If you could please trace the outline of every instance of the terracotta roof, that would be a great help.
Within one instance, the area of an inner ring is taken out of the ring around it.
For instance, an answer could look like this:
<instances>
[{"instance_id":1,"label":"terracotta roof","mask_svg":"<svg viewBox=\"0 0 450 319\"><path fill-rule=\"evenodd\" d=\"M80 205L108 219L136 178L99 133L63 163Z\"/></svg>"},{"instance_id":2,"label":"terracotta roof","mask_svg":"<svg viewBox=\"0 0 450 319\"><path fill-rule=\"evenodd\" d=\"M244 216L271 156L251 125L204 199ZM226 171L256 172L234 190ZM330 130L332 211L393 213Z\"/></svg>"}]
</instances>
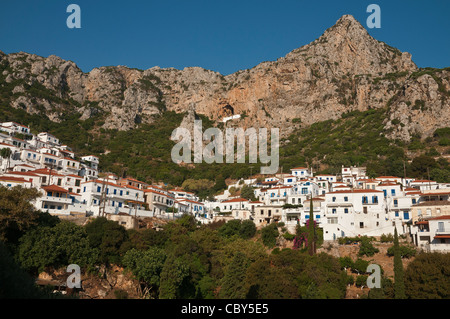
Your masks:
<instances>
[{"instance_id":1,"label":"terracotta roof","mask_svg":"<svg viewBox=\"0 0 450 319\"><path fill-rule=\"evenodd\" d=\"M22 175L27 176L31 176L38 177L40 176L36 174L28 171L29 172L17 172L11 171L13 172L9 172L6 174Z\"/></svg>"},{"instance_id":2,"label":"terracotta roof","mask_svg":"<svg viewBox=\"0 0 450 319\"><path fill-rule=\"evenodd\" d=\"M173 199L173 197L169 195L156 191L149 189L144 190L145 193L152 193L157 194L168 197Z\"/></svg>"},{"instance_id":3,"label":"terracotta roof","mask_svg":"<svg viewBox=\"0 0 450 319\"><path fill-rule=\"evenodd\" d=\"M119 188L125 188L120 185L104 181L101 181L97 179L93 180L92 180L81 183L83 184L90 183L92 182L98 184L103 184Z\"/></svg>"},{"instance_id":4,"label":"terracotta roof","mask_svg":"<svg viewBox=\"0 0 450 319\"><path fill-rule=\"evenodd\" d=\"M450 239L450 235L437 235L433 238L438 239Z\"/></svg>"},{"instance_id":5,"label":"terracotta roof","mask_svg":"<svg viewBox=\"0 0 450 319\"><path fill-rule=\"evenodd\" d=\"M63 188L56 185L48 185L50 186L46 186L40 187L46 191L52 191L56 192L69 193L69 191Z\"/></svg>"},{"instance_id":6,"label":"terracotta roof","mask_svg":"<svg viewBox=\"0 0 450 319\"><path fill-rule=\"evenodd\" d=\"M427 220L443 220L450 219L450 215L444 215L442 216L434 217L430 219Z\"/></svg>"},{"instance_id":7,"label":"terracotta roof","mask_svg":"<svg viewBox=\"0 0 450 319\"><path fill-rule=\"evenodd\" d=\"M0 180L6 181L19 182L30 182L22 178L13 177L5 176L0 176Z\"/></svg>"}]
</instances>

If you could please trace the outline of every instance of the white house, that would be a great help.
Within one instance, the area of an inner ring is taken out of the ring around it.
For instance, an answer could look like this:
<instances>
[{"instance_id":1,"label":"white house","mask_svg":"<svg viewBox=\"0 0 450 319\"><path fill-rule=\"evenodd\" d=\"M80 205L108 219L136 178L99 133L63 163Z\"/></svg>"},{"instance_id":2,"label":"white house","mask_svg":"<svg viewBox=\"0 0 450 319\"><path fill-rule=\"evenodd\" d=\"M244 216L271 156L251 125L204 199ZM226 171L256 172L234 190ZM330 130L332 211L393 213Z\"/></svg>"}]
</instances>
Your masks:
<instances>
[{"instance_id":1,"label":"white house","mask_svg":"<svg viewBox=\"0 0 450 319\"><path fill-rule=\"evenodd\" d=\"M386 209L383 192L378 190L366 190L355 189L349 190L330 192L325 195L325 207L324 218L322 223L324 231L324 240L335 240L340 237L351 237L367 235L368 236L380 236L383 234L393 233L394 224L390 219Z\"/></svg>"},{"instance_id":2,"label":"white house","mask_svg":"<svg viewBox=\"0 0 450 319\"><path fill-rule=\"evenodd\" d=\"M303 178L312 177L312 173L310 173L309 169L305 167L297 167L291 169L291 175L293 175L300 178L300 179Z\"/></svg>"},{"instance_id":3,"label":"white house","mask_svg":"<svg viewBox=\"0 0 450 319\"><path fill-rule=\"evenodd\" d=\"M47 132L42 132L38 134L37 137L41 142L54 145L60 145L60 142L58 138Z\"/></svg>"}]
</instances>

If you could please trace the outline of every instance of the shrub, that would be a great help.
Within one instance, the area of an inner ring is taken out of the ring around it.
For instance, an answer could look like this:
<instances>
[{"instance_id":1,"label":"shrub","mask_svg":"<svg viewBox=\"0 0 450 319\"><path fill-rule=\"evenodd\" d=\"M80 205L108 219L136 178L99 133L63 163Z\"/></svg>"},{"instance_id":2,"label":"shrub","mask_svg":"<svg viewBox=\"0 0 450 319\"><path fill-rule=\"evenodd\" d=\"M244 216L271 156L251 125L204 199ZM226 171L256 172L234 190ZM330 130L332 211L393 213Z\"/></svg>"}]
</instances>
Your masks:
<instances>
[{"instance_id":1,"label":"shrub","mask_svg":"<svg viewBox=\"0 0 450 319\"><path fill-rule=\"evenodd\" d=\"M408 258L412 257L416 255L416 251L414 248L407 246L399 246L399 249L401 258ZM394 256L394 248L393 246L389 248L388 247L387 254L389 256Z\"/></svg>"},{"instance_id":2,"label":"shrub","mask_svg":"<svg viewBox=\"0 0 450 319\"><path fill-rule=\"evenodd\" d=\"M264 245L270 248L274 247L276 245L276 241L279 234L278 229L276 224L269 224L269 225L261 229L261 237Z\"/></svg>"},{"instance_id":3,"label":"shrub","mask_svg":"<svg viewBox=\"0 0 450 319\"><path fill-rule=\"evenodd\" d=\"M358 275L356 279L355 283L357 287L362 287L360 286L366 285L368 276L366 275Z\"/></svg>"},{"instance_id":4,"label":"shrub","mask_svg":"<svg viewBox=\"0 0 450 319\"><path fill-rule=\"evenodd\" d=\"M360 274L363 274L367 272L367 268L369 264L369 261L368 261L358 258L354 263L352 267L352 272Z\"/></svg>"},{"instance_id":5,"label":"shrub","mask_svg":"<svg viewBox=\"0 0 450 319\"><path fill-rule=\"evenodd\" d=\"M379 252L379 249L375 248L371 243L369 239L365 238L364 238L361 242L360 248L358 254L358 256L365 256L363 255L370 257Z\"/></svg>"},{"instance_id":6,"label":"shrub","mask_svg":"<svg viewBox=\"0 0 450 319\"><path fill-rule=\"evenodd\" d=\"M296 236L287 232L283 234L283 236L286 240L293 241L295 237Z\"/></svg>"},{"instance_id":7,"label":"shrub","mask_svg":"<svg viewBox=\"0 0 450 319\"><path fill-rule=\"evenodd\" d=\"M394 239L392 234L387 234L389 235L382 234L380 240L380 242L384 243L385 242L393 242Z\"/></svg>"},{"instance_id":8,"label":"shrub","mask_svg":"<svg viewBox=\"0 0 450 319\"><path fill-rule=\"evenodd\" d=\"M346 256L344 257L340 257L339 260L340 264L342 269L347 268L353 269L352 268L354 267L354 263L350 256Z\"/></svg>"}]
</instances>

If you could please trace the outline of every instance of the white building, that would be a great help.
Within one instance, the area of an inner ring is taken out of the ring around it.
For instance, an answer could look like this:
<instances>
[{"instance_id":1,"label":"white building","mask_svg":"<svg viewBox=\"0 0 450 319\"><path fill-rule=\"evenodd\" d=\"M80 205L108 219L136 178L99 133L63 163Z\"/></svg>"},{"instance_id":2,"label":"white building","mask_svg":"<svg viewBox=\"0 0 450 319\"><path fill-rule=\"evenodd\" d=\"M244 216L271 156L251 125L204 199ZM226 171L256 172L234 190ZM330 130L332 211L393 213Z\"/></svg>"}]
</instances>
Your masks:
<instances>
[{"instance_id":1,"label":"white building","mask_svg":"<svg viewBox=\"0 0 450 319\"><path fill-rule=\"evenodd\" d=\"M324 231L324 240L335 240L340 237L371 236L380 236L383 234L393 233L394 224L389 218L384 199L383 192L378 190L364 190L355 189L351 190L331 192L325 195L325 204L326 206L322 223Z\"/></svg>"}]
</instances>

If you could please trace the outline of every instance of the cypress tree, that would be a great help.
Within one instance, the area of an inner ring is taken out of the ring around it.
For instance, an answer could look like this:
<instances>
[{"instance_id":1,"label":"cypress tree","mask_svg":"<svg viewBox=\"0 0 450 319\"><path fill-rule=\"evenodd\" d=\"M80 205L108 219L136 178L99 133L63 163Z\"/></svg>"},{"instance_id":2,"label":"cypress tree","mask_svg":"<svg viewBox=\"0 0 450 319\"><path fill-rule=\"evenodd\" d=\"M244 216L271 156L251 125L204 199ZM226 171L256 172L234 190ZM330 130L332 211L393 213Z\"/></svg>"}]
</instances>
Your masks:
<instances>
[{"instance_id":1,"label":"cypress tree","mask_svg":"<svg viewBox=\"0 0 450 319\"><path fill-rule=\"evenodd\" d=\"M316 250L315 233L314 221L313 202L313 197L311 193L310 204L310 212L309 216L308 233L308 249L309 253L311 256L315 254Z\"/></svg>"},{"instance_id":2,"label":"cypress tree","mask_svg":"<svg viewBox=\"0 0 450 319\"><path fill-rule=\"evenodd\" d=\"M400 250L398 236L396 228L394 230L394 291L395 299L406 299L405 289L404 276L404 271L400 253Z\"/></svg>"}]
</instances>

